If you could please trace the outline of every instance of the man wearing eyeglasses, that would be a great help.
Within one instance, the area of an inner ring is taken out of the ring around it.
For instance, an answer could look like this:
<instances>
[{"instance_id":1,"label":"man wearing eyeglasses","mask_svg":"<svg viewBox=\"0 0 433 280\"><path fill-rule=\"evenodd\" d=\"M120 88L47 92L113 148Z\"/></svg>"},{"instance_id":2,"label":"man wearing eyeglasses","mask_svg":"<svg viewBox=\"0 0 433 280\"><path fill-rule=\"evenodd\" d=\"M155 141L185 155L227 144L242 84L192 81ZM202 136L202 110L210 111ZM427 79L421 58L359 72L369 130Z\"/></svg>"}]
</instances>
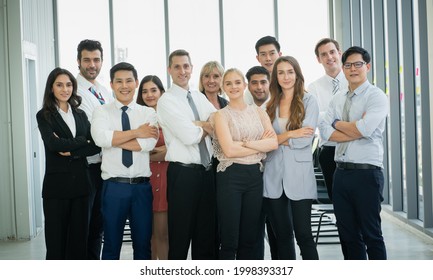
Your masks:
<instances>
[{"instance_id":1,"label":"man wearing eyeglasses","mask_svg":"<svg viewBox=\"0 0 433 280\"><path fill-rule=\"evenodd\" d=\"M337 168L334 174L333 191L333 198L334 208L339 230L340 243L345 247L347 259L386 259L386 250L381 228L381 221L380 214L384 181L383 172L383 133L388 112L388 100L384 92L370 83L366 77L371 67L369 54L364 48L354 46L348 49L342 54L343 71L349 83L348 91L343 94L336 95L331 101L326 115L320 124L320 131L323 139L337 142L335 157Z\"/></svg>"}]
</instances>

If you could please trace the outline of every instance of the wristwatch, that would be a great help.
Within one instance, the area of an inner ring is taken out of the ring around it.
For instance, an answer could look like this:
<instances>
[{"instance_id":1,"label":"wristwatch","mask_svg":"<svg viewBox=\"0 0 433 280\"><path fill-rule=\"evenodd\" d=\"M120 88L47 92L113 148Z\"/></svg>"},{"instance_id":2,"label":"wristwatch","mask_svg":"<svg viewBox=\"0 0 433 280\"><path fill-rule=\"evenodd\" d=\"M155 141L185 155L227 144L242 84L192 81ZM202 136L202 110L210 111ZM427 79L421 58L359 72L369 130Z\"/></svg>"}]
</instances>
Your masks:
<instances>
[{"instance_id":1,"label":"wristwatch","mask_svg":"<svg viewBox=\"0 0 433 280\"><path fill-rule=\"evenodd\" d=\"M339 120L340 122L340 119L336 119L332 122L331 126L335 129L336 129L336 124Z\"/></svg>"}]
</instances>

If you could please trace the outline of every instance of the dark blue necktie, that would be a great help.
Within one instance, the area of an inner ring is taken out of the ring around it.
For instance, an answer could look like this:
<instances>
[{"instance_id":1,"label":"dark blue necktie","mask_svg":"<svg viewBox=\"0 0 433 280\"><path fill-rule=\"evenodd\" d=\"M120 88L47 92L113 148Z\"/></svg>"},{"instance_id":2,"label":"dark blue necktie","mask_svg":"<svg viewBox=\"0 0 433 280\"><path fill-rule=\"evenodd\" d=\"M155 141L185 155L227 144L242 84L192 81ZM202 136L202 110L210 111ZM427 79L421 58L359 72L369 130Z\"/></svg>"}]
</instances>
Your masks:
<instances>
[{"instance_id":1,"label":"dark blue necktie","mask_svg":"<svg viewBox=\"0 0 433 280\"><path fill-rule=\"evenodd\" d=\"M124 166L129 168L132 164L133 162L132 153L133 152L128 150L122 149L122 162ZM123 131L131 130L130 129L130 124L128 115L126 112L128 108L128 106L124 106L120 109L122 109L122 127Z\"/></svg>"}]
</instances>

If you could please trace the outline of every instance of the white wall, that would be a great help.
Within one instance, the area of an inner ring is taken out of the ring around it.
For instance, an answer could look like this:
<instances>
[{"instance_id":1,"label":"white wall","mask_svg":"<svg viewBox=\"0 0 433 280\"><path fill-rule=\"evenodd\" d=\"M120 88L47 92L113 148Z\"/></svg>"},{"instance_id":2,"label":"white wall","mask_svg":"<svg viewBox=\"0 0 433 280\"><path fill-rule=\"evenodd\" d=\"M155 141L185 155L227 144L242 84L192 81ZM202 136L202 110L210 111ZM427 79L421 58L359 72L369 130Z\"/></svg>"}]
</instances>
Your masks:
<instances>
[{"instance_id":1,"label":"white wall","mask_svg":"<svg viewBox=\"0 0 433 280\"><path fill-rule=\"evenodd\" d=\"M2 156L0 162L0 240L13 239L28 239L34 237L42 227L41 183L44 166L44 161L41 157L43 150L39 134L35 125L35 112L40 108L47 74L54 68L54 31L53 8L52 0L42 0L38 1L24 0L19 1L9 0L2 0L3 3L0 14L1 25L3 29L0 32L0 43L3 51L0 55L0 110L1 139L0 146L0 152Z\"/></svg>"}]
</instances>

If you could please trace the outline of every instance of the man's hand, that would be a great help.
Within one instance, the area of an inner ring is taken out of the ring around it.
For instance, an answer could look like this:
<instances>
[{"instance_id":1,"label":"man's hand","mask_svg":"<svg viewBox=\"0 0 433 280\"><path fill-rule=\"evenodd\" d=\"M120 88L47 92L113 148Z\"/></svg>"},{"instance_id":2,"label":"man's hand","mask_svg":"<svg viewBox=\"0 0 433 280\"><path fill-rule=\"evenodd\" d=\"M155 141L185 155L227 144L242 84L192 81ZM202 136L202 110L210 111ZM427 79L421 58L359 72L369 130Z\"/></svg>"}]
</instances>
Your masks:
<instances>
[{"instance_id":1,"label":"man's hand","mask_svg":"<svg viewBox=\"0 0 433 280\"><path fill-rule=\"evenodd\" d=\"M158 139L159 135L158 129L156 126L152 126L148 123L145 123L137 128L137 138L153 138Z\"/></svg>"}]
</instances>

